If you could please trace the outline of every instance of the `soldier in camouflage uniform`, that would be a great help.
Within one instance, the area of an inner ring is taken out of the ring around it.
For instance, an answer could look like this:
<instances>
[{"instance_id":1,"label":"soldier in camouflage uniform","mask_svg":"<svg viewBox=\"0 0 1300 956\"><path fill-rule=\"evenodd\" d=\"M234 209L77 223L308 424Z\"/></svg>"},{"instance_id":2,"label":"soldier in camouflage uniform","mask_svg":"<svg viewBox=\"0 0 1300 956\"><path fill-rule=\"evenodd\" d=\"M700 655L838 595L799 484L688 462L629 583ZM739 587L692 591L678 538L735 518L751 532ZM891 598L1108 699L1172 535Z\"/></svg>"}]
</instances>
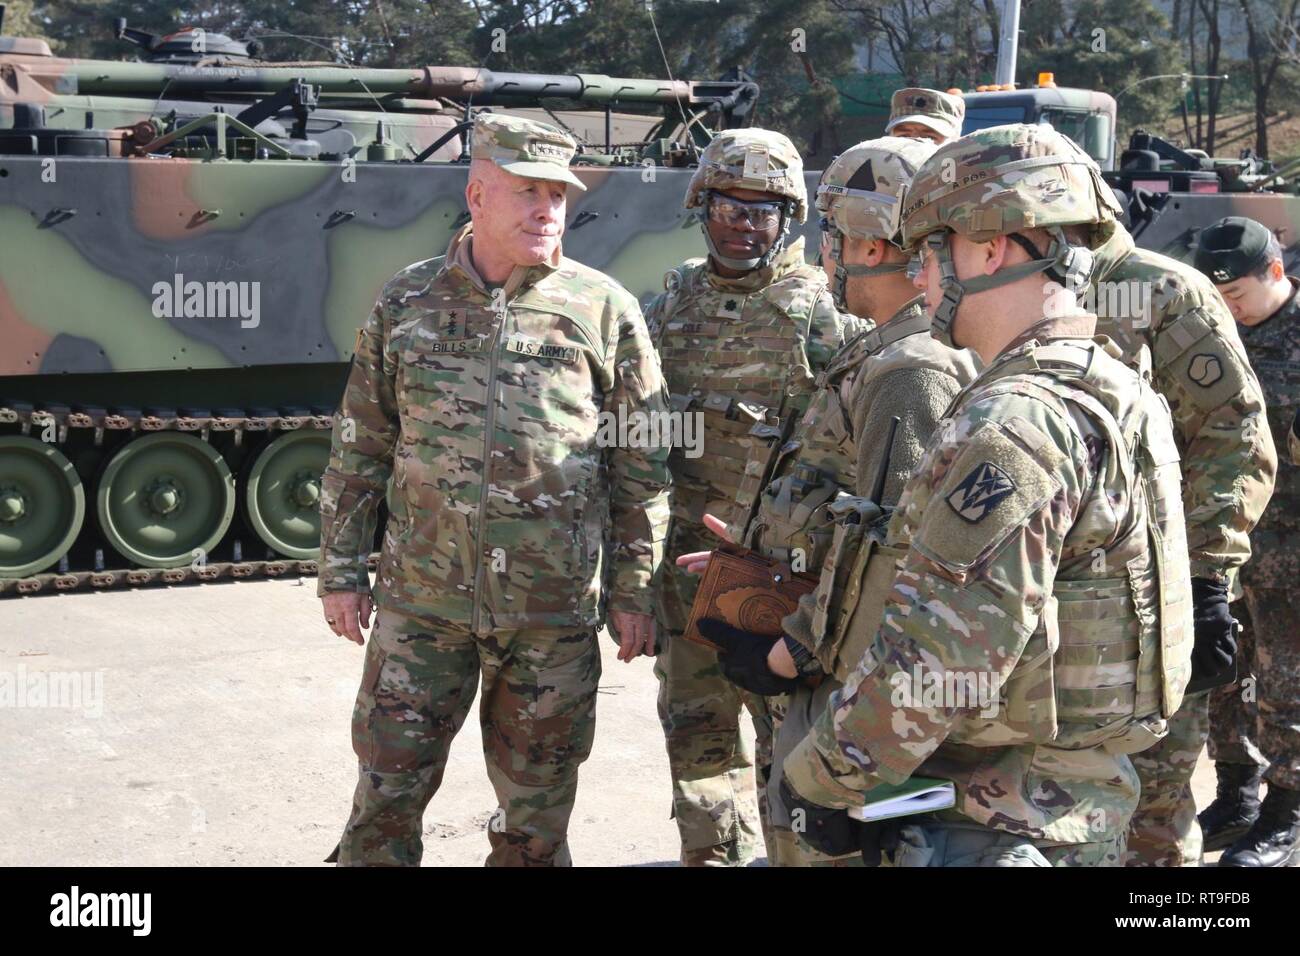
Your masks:
<instances>
[{"instance_id":1,"label":"soldier in camouflage uniform","mask_svg":"<svg viewBox=\"0 0 1300 956\"><path fill-rule=\"evenodd\" d=\"M1168 409L1143 376L1123 363L1115 345L1093 335L1096 320L1074 301L1091 267L1087 233L1114 220L1114 200L1093 163L1069 140L1047 127L1017 125L984 129L940 148L915 175L902 212L903 240L926 251L920 276L938 338L977 350L988 366L958 397L906 487L887 530L890 543L908 549L878 614L866 616L871 631L855 670L784 764L790 799L807 812L809 841L841 849L881 838L886 862L896 865L1118 865L1138 791L1138 778L1127 755L1156 741L1179 703L1190 672L1191 612L1177 457ZM956 808L865 829L826 809L864 806L875 786L900 783L914 774L950 780L957 790ZM943 691L938 702L919 690L937 683ZM976 707L962 691L986 687Z\"/></svg>"},{"instance_id":2,"label":"soldier in camouflage uniform","mask_svg":"<svg viewBox=\"0 0 1300 956\"><path fill-rule=\"evenodd\" d=\"M733 529L734 538L775 561L790 562L794 570L818 572L829 550L828 518L839 497L868 495L888 451L883 502L892 508L947 405L976 374L978 357L969 351L951 349L932 338L923 300L905 273L910 258L896 246L900 197L912 174L936 148L928 142L887 137L860 143L835 159L824 173L815 198L825 236L821 255L839 308L858 316L888 316L873 329L852 338L818 377L818 390L790 440L784 444L750 527ZM835 659L836 649L812 633L813 607L808 597L788 625L789 635L775 645L737 634L720 622L702 622L700 630L729 651L719 656L723 672L745 690L767 695L775 726L774 769L767 793L776 847L775 865L862 865L862 855L827 856L801 838L779 796L780 760L806 734L814 708L839 682L818 661ZM884 445L894 416L900 425L891 449ZM825 676L815 697L806 680ZM782 672L774 673L767 662L774 653ZM691 558L703 568L703 554Z\"/></svg>"},{"instance_id":3,"label":"soldier in camouflage uniform","mask_svg":"<svg viewBox=\"0 0 1300 956\"><path fill-rule=\"evenodd\" d=\"M650 304L646 312L675 411L703 416L702 454L693 458L674 448L670 555L711 547L712 537L702 522L706 511L728 523L749 512L761 487L760 477L746 473L746 459L771 455L786 425L804 411L816 375L860 323L836 311L823 272L805 263L803 238L788 242L789 225L806 219L807 201L801 158L782 134L753 128L722 132L709 144L687 189L685 206L703 210L708 259L689 261L668 273L665 292ZM763 784L770 761L771 723L761 696L740 692L719 671L715 652L681 638L699 581L666 562L657 584L658 620L664 640L654 669L660 682L658 708L666 739L673 784L673 809L682 843L684 865L746 865L752 858L762 822L762 805L756 805L751 759L739 733L739 714L744 703L755 723L759 772Z\"/></svg>"},{"instance_id":4,"label":"soldier in camouflage uniform","mask_svg":"<svg viewBox=\"0 0 1300 956\"><path fill-rule=\"evenodd\" d=\"M1246 621L1239 640L1236 683L1215 689L1211 694L1209 752L1214 762L1220 790L1215 801L1199 815L1207 849L1231 848L1220 858L1219 866L1285 866L1293 858L1300 829L1300 648L1295 621L1295 598L1300 587L1300 469L1286 460L1280 464L1274 495L1250 538L1254 559L1241 569ZM1280 243L1265 225L1242 217L1227 217L1201 232L1194 262L1215 283L1238 323L1246 352L1265 392L1268 426L1278 446L1289 442L1300 399L1300 279L1286 276ZM1259 788L1263 768L1269 790L1261 808Z\"/></svg>"},{"instance_id":5,"label":"soldier in camouflage uniform","mask_svg":"<svg viewBox=\"0 0 1300 956\"><path fill-rule=\"evenodd\" d=\"M927 140L939 145L960 137L965 115L965 101L961 95L922 88L906 88L895 91L891 99L891 111L885 132L892 136Z\"/></svg>"},{"instance_id":6,"label":"soldier in camouflage uniform","mask_svg":"<svg viewBox=\"0 0 1300 956\"><path fill-rule=\"evenodd\" d=\"M389 280L358 340L351 373L336 419L330 463L322 481L319 589L331 629L359 643L373 603L378 609L353 718L353 743L361 769L350 817L336 853L339 864L419 865L423 812L442 780L452 740L467 716L481 674L483 754L500 804L489 825L490 865L568 865L566 833L580 767L592 747L600 657L595 635L607 605L626 660L653 647L649 583L660 559L667 526L667 449L601 443L602 419L668 413L659 367L637 301L617 283L561 254L566 185L582 186L567 168L575 143L553 126L486 114L475 123L467 199L472 221L452 239L446 255L413 264ZM365 560L373 544L377 508L386 495L389 513L372 602Z\"/></svg>"},{"instance_id":7,"label":"soldier in camouflage uniform","mask_svg":"<svg viewBox=\"0 0 1300 956\"><path fill-rule=\"evenodd\" d=\"M1208 733L1208 688L1231 678L1235 643L1228 603L1235 573L1251 555L1249 536L1271 494L1277 463L1272 437L1264 424L1264 400L1227 307L1208 279L1186 263L1135 246L1128 231L1118 224L1094 246L1094 288L1099 332L1109 336L1125 353L1126 361L1136 365L1142 351L1150 351L1154 386L1169 402L1184 473L1183 500L1193 579L1197 644L1192 679L1182 710L1170 722L1169 733L1158 745L1132 758L1144 783L1128 844L1128 865L1198 866L1202 848L1190 780Z\"/></svg>"}]
</instances>

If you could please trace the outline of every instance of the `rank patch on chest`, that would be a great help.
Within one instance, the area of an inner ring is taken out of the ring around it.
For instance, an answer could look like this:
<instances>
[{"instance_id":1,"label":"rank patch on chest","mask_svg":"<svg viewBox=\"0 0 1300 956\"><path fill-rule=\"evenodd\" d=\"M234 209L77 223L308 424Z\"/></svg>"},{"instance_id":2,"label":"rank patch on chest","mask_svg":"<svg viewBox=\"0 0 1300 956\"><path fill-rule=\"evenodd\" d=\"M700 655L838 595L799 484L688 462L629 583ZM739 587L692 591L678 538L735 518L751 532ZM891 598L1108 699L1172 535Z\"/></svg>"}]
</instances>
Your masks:
<instances>
[{"instance_id":1,"label":"rank patch on chest","mask_svg":"<svg viewBox=\"0 0 1300 956\"><path fill-rule=\"evenodd\" d=\"M1008 474L989 462L983 462L972 470L947 497L947 502L960 517L971 523L979 522L1002 501L1015 492L1018 487Z\"/></svg>"},{"instance_id":2,"label":"rank patch on chest","mask_svg":"<svg viewBox=\"0 0 1300 956\"><path fill-rule=\"evenodd\" d=\"M573 364L577 362L579 351L577 347L560 344L550 344L518 336L511 336L504 345L506 351L534 358L549 359L569 364Z\"/></svg>"},{"instance_id":3,"label":"rank patch on chest","mask_svg":"<svg viewBox=\"0 0 1300 956\"><path fill-rule=\"evenodd\" d=\"M737 319L741 318L743 312L745 301L745 296L725 296L720 301L715 315L720 318L726 318Z\"/></svg>"}]
</instances>

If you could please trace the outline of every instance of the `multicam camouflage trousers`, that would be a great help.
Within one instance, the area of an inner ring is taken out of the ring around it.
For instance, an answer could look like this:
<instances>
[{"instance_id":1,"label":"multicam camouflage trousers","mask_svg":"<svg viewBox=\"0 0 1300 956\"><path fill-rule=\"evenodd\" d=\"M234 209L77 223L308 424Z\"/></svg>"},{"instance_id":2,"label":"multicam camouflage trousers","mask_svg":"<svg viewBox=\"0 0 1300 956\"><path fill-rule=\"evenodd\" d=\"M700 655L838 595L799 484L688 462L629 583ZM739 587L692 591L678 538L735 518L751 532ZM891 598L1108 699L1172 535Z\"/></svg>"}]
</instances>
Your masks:
<instances>
[{"instance_id":1,"label":"multicam camouflage trousers","mask_svg":"<svg viewBox=\"0 0 1300 956\"><path fill-rule=\"evenodd\" d=\"M772 842L768 833L765 790L771 767L771 721L763 698L739 689L722 675L715 651L672 633L658 655L654 669L659 681L658 712L665 736L673 788L673 810L682 844L681 864L688 866L744 866L753 860L760 831L772 858ZM756 731L757 793L755 782L755 764L740 734L739 719L742 707L748 709Z\"/></svg>"},{"instance_id":2,"label":"multicam camouflage trousers","mask_svg":"<svg viewBox=\"0 0 1300 956\"><path fill-rule=\"evenodd\" d=\"M1245 764L1267 767L1264 776L1270 785L1300 790L1300 652L1300 631L1296 624L1292 590L1245 587L1245 599L1233 605L1233 613L1244 626L1238 642L1238 682L1211 691L1209 756L1217 762Z\"/></svg>"},{"instance_id":3,"label":"multicam camouflage trousers","mask_svg":"<svg viewBox=\"0 0 1300 956\"><path fill-rule=\"evenodd\" d=\"M790 813L781 800L779 789L785 757L808 735L814 722L827 707L830 694L843 685L828 676L815 690L805 687L798 688L789 694L767 698L767 704L773 720L773 738L772 769L767 790L769 820L774 845L768 849L770 865L796 867L860 867L864 865L862 854L857 852L842 856L834 856L823 853L807 842L801 833L793 828Z\"/></svg>"},{"instance_id":4,"label":"multicam camouflage trousers","mask_svg":"<svg viewBox=\"0 0 1300 956\"><path fill-rule=\"evenodd\" d=\"M1038 843L1026 837L999 831L973 823L967 824L936 820L927 816L912 818L900 827L896 845L882 853L881 865L887 867L1074 867L1119 866L1123 853L1124 835L1122 831L1109 841L1083 844L1060 844Z\"/></svg>"},{"instance_id":5,"label":"multicam camouflage trousers","mask_svg":"<svg viewBox=\"0 0 1300 956\"><path fill-rule=\"evenodd\" d=\"M422 815L443 778L452 740L464 723L481 676L480 720L487 771L500 804L488 826L489 866L571 866L566 834L575 797L579 765L590 755L595 729L595 700L602 665L595 631L500 631L488 637L476 637L381 609L368 643L362 680L353 716L352 735L360 772L352 810L337 852L339 865L419 865L422 854Z\"/></svg>"},{"instance_id":6,"label":"multicam camouflage trousers","mask_svg":"<svg viewBox=\"0 0 1300 956\"><path fill-rule=\"evenodd\" d=\"M1121 866L1125 835L1121 828L1110 840L1083 844L1044 843L977 824L955 822L924 815L885 822L895 833L881 853L881 867L1030 867ZM830 695L843 685L828 677L814 691L802 687L782 698L769 698L769 704L779 715L775 729L773 781L769 794L772 825L777 846L775 865L802 867L860 867L865 865L861 852L840 856L826 855L812 846L792 828L789 814L780 803L778 791L780 768L786 756L807 735L813 723L827 707Z\"/></svg>"},{"instance_id":7,"label":"multicam camouflage trousers","mask_svg":"<svg viewBox=\"0 0 1300 956\"><path fill-rule=\"evenodd\" d=\"M1200 866L1202 838L1190 781L1208 734L1208 691L1185 697L1179 709L1168 722L1168 735L1153 747L1130 756L1139 776L1141 789L1138 806L1129 825L1125 866Z\"/></svg>"}]
</instances>

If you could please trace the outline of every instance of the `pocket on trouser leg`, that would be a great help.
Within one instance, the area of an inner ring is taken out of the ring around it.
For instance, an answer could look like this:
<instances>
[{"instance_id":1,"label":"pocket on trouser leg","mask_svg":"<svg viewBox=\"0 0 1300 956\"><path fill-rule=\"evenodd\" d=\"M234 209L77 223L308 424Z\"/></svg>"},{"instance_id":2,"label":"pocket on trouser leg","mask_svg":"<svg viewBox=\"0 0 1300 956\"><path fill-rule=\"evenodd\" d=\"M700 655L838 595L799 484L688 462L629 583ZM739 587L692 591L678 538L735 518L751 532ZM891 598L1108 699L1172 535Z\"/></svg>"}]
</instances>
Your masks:
<instances>
[{"instance_id":1,"label":"pocket on trouser leg","mask_svg":"<svg viewBox=\"0 0 1300 956\"><path fill-rule=\"evenodd\" d=\"M561 786L576 776L578 766L589 757L594 736L596 696L601 672L601 661L596 637L593 631L559 637L545 660L535 662L518 654L497 678L485 722L484 743L488 758L512 783L525 787Z\"/></svg>"},{"instance_id":2,"label":"pocket on trouser leg","mask_svg":"<svg viewBox=\"0 0 1300 956\"><path fill-rule=\"evenodd\" d=\"M1050 867L1051 863L1030 839L981 827L952 826L910 823L899 827L897 847L883 856L884 865L896 867Z\"/></svg>"},{"instance_id":3,"label":"pocket on trouser leg","mask_svg":"<svg viewBox=\"0 0 1300 956\"><path fill-rule=\"evenodd\" d=\"M527 649L519 649L495 680L484 722L484 749L490 777L503 813L491 821L488 834L492 850L487 862L492 866L571 866L566 834L577 789L579 765L589 757L594 738L596 695L602 668L595 632L582 632L545 640L543 647L532 641Z\"/></svg>"},{"instance_id":4,"label":"pocket on trouser leg","mask_svg":"<svg viewBox=\"0 0 1300 956\"><path fill-rule=\"evenodd\" d=\"M375 691L385 654L374 639L367 642L362 678L354 706L351 727L353 749L363 769L368 767L373 746L370 727L372 714L375 707Z\"/></svg>"}]
</instances>

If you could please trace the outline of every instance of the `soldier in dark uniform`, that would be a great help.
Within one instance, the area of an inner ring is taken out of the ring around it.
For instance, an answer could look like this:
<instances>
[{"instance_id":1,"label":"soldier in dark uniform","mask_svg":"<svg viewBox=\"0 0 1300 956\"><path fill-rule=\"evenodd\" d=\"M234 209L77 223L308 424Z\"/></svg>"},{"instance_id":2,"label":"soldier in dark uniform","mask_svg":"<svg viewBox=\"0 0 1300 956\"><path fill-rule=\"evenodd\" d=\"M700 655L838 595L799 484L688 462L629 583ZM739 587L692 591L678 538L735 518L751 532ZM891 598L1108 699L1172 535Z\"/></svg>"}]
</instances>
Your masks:
<instances>
[{"instance_id":1,"label":"soldier in dark uniform","mask_svg":"<svg viewBox=\"0 0 1300 956\"><path fill-rule=\"evenodd\" d=\"M1300 693L1300 633L1295 626L1292 603L1300 586L1300 467L1281 454L1274 494L1251 538L1253 559L1243 567L1240 578L1245 598L1233 606L1244 624L1239 646L1237 683L1217 689L1211 699L1210 755L1216 762L1218 797L1200 816L1206 850L1230 847L1220 860L1220 866L1287 866L1294 857L1300 832ZM1286 275L1280 244L1269 228L1251 219L1228 216L1201 232L1194 264L1216 284L1238 324L1242 341L1265 394L1268 425L1277 446L1286 448L1300 402L1300 279ZM1261 776L1269 789L1261 805L1259 790Z\"/></svg>"}]
</instances>

